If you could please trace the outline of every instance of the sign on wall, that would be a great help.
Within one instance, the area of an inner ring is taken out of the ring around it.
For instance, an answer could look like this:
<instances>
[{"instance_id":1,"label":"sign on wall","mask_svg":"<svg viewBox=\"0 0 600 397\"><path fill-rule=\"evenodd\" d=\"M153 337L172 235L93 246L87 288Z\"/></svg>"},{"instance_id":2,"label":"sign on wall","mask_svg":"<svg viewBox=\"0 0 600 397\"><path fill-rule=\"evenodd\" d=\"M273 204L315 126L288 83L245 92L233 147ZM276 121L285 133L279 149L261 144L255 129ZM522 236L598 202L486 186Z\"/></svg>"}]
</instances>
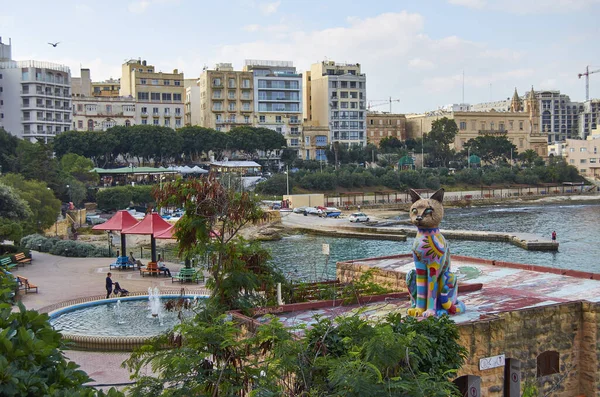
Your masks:
<instances>
[{"instance_id":1,"label":"sign on wall","mask_svg":"<svg viewBox=\"0 0 600 397\"><path fill-rule=\"evenodd\" d=\"M323 244L322 247L322 251L323 255L330 255L330 248L329 244Z\"/></svg>"},{"instance_id":2,"label":"sign on wall","mask_svg":"<svg viewBox=\"0 0 600 397\"><path fill-rule=\"evenodd\" d=\"M499 355L480 359L479 369L481 370L485 370L500 367L504 367L505 365L505 355L503 354Z\"/></svg>"}]
</instances>

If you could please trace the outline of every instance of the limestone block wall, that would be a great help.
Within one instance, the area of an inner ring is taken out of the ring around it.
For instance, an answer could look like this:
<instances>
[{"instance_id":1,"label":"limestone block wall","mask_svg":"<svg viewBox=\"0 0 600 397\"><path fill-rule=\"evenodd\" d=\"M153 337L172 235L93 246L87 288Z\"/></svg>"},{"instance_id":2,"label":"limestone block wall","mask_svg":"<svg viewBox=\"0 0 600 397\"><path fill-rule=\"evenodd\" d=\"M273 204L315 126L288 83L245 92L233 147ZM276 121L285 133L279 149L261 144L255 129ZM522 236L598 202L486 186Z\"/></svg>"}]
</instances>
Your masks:
<instances>
[{"instance_id":1,"label":"limestone block wall","mask_svg":"<svg viewBox=\"0 0 600 397\"><path fill-rule=\"evenodd\" d=\"M529 380L536 383L543 395L562 397L595 396L600 389L598 362L599 357L598 342L598 305L578 302L547 306L499 314L493 319L460 325L461 342L468 350L468 358L458 375L473 375L481 377L482 396L504 397L504 367L485 370L479 370L480 359L503 354L508 358L521 360L521 388ZM545 351L555 351L559 353L559 373L542 377L537 380L537 357Z\"/></svg>"},{"instance_id":2,"label":"limestone block wall","mask_svg":"<svg viewBox=\"0 0 600 397\"><path fill-rule=\"evenodd\" d=\"M406 285L405 276L403 273L374 268L370 266L351 263L350 262L342 263L337 262L336 275L341 283L348 283L358 279L366 272L370 270L374 272L373 282L397 292L404 292L408 290Z\"/></svg>"}]
</instances>

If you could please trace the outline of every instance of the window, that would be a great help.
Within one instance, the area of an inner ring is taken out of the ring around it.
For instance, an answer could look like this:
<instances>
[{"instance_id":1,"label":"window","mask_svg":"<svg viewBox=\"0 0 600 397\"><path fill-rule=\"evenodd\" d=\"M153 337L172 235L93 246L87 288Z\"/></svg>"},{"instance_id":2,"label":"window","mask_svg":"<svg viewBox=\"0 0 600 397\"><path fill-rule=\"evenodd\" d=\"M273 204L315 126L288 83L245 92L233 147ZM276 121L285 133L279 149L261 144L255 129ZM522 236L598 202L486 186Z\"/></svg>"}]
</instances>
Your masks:
<instances>
[{"instance_id":1,"label":"window","mask_svg":"<svg viewBox=\"0 0 600 397\"><path fill-rule=\"evenodd\" d=\"M181 85L181 81L177 80L174 80L174 84L175 86L179 86Z\"/></svg>"},{"instance_id":2,"label":"window","mask_svg":"<svg viewBox=\"0 0 600 397\"><path fill-rule=\"evenodd\" d=\"M266 119L265 115L260 115L259 117L259 121L260 123L264 123L266 120Z\"/></svg>"},{"instance_id":3,"label":"window","mask_svg":"<svg viewBox=\"0 0 600 397\"><path fill-rule=\"evenodd\" d=\"M481 122L480 124L481 128L479 129L484 130L485 130L486 126L486 122Z\"/></svg>"},{"instance_id":4,"label":"window","mask_svg":"<svg viewBox=\"0 0 600 397\"><path fill-rule=\"evenodd\" d=\"M575 162L575 160L574 159L570 159L569 163L570 161L570 164L574 164Z\"/></svg>"},{"instance_id":5,"label":"window","mask_svg":"<svg viewBox=\"0 0 600 397\"><path fill-rule=\"evenodd\" d=\"M337 81L330 81L330 88L337 88L338 84L337 86Z\"/></svg>"},{"instance_id":6,"label":"window","mask_svg":"<svg viewBox=\"0 0 600 397\"><path fill-rule=\"evenodd\" d=\"M250 88L250 80L248 79L243 79L242 84L242 88Z\"/></svg>"},{"instance_id":7,"label":"window","mask_svg":"<svg viewBox=\"0 0 600 397\"><path fill-rule=\"evenodd\" d=\"M222 103L220 102L215 102L213 105L213 110L216 111L221 111L222 109Z\"/></svg>"},{"instance_id":8,"label":"window","mask_svg":"<svg viewBox=\"0 0 600 397\"><path fill-rule=\"evenodd\" d=\"M162 100L165 101L171 101L172 97L172 94L170 93L162 93Z\"/></svg>"},{"instance_id":9,"label":"window","mask_svg":"<svg viewBox=\"0 0 600 397\"><path fill-rule=\"evenodd\" d=\"M176 102L181 102L182 100L182 94L178 93L173 93L173 101Z\"/></svg>"},{"instance_id":10,"label":"window","mask_svg":"<svg viewBox=\"0 0 600 397\"><path fill-rule=\"evenodd\" d=\"M299 135L299 131L298 127L292 127L291 130L291 134L297 135L298 133Z\"/></svg>"},{"instance_id":11,"label":"window","mask_svg":"<svg viewBox=\"0 0 600 397\"><path fill-rule=\"evenodd\" d=\"M574 152L576 150L574 148L570 148L569 150L570 152Z\"/></svg>"},{"instance_id":12,"label":"window","mask_svg":"<svg viewBox=\"0 0 600 397\"><path fill-rule=\"evenodd\" d=\"M349 93L347 91L344 91L340 92L340 97L343 98L347 98L349 97Z\"/></svg>"},{"instance_id":13,"label":"window","mask_svg":"<svg viewBox=\"0 0 600 397\"><path fill-rule=\"evenodd\" d=\"M83 129L83 122L82 120L78 120L78 127L79 129Z\"/></svg>"},{"instance_id":14,"label":"window","mask_svg":"<svg viewBox=\"0 0 600 397\"><path fill-rule=\"evenodd\" d=\"M140 84L145 85L147 84L147 80L145 79L140 79Z\"/></svg>"},{"instance_id":15,"label":"window","mask_svg":"<svg viewBox=\"0 0 600 397\"><path fill-rule=\"evenodd\" d=\"M159 109L158 107L154 107L153 110L153 115L158 116L159 114Z\"/></svg>"},{"instance_id":16,"label":"window","mask_svg":"<svg viewBox=\"0 0 600 397\"><path fill-rule=\"evenodd\" d=\"M351 81L353 82L350 82L350 88L357 88L357 85L355 81Z\"/></svg>"},{"instance_id":17,"label":"window","mask_svg":"<svg viewBox=\"0 0 600 397\"><path fill-rule=\"evenodd\" d=\"M348 83L345 81L341 81L340 83L340 87L343 88L348 88Z\"/></svg>"},{"instance_id":18,"label":"window","mask_svg":"<svg viewBox=\"0 0 600 397\"><path fill-rule=\"evenodd\" d=\"M250 117L247 115L245 115L244 118L244 123L249 124L250 122Z\"/></svg>"},{"instance_id":19,"label":"window","mask_svg":"<svg viewBox=\"0 0 600 397\"><path fill-rule=\"evenodd\" d=\"M340 102L341 107L340 105L340 107L343 109L348 108L348 102Z\"/></svg>"},{"instance_id":20,"label":"window","mask_svg":"<svg viewBox=\"0 0 600 397\"><path fill-rule=\"evenodd\" d=\"M181 114L181 108L175 108L175 114L176 116L180 116Z\"/></svg>"},{"instance_id":21,"label":"window","mask_svg":"<svg viewBox=\"0 0 600 397\"><path fill-rule=\"evenodd\" d=\"M142 125L147 125L147 119L142 119L141 122Z\"/></svg>"},{"instance_id":22,"label":"window","mask_svg":"<svg viewBox=\"0 0 600 397\"><path fill-rule=\"evenodd\" d=\"M236 109L236 103L234 102L229 102L228 107L229 111L235 111Z\"/></svg>"},{"instance_id":23,"label":"window","mask_svg":"<svg viewBox=\"0 0 600 397\"><path fill-rule=\"evenodd\" d=\"M164 126L168 126L166 127L170 126L170 119L166 118L164 121Z\"/></svg>"},{"instance_id":24,"label":"window","mask_svg":"<svg viewBox=\"0 0 600 397\"><path fill-rule=\"evenodd\" d=\"M586 164L587 162L587 160L585 159L580 159L580 164Z\"/></svg>"},{"instance_id":25,"label":"window","mask_svg":"<svg viewBox=\"0 0 600 397\"><path fill-rule=\"evenodd\" d=\"M164 80L163 84L166 85L170 85L170 80Z\"/></svg>"},{"instance_id":26,"label":"window","mask_svg":"<svg viewBox=\"0 0 600 397\"><path fill-rule=\"evenodd\" d=\"M156 93L152 92L150 96L151 101L160 101L161 95L160 93Z\"/></svg>"},{"instance_id":27,"label":"window","mask_svg":"<svg viewBox=\"0 0 600 397\"><path fill-rule=\"evenodd\" d=\"M228 83L228 87L230 88L234 88L236 87L235 83L235 79L233 78L229 78Z\"/></svg>"},{"instance_id":28,"label":"window","mask_svg":"<svg viewBox=\"0 0 600 397\"><path fill-rule=\"evenodd\" d=\"M166 107L168 108L164 108L164 112L165 116L171 115L170 114L170 108Z\"/></svg>"},{"instance_id":29,"label":"window","mask_svg":"<svg viewBox=\"0 0 600 397\"><path fill-rule=\"evenodd\" d=\"M220 78L214 78L213 81L213 85L214 87L218 87L222 85L221 80Z\"/></svg>"},{"instance_id":30,"label":"window","mask_svg":"<svg viewBox=\"0 0 600 397\"><path fill-rule=\"evenodd\" d=\"M590 158L589 161L592 165L593 164L597 163L597 159L595 158Z\"/></svg>"},{"instance_id":31,"label":"window","mask_svg":"<svg viewBox=\"0 0 600 397\"><path fill-rule=\"evenodd\" d=\"M157 85L159 84L159 80L157 79L152 79L152 85Z\"/></svg>"},{"instance_id":32,"label":"window","mask_svg":"<svg viewBox=\"0 0 600 397\"><path fill-rule=\"evenodd\" d=\"M153 119L153 125L157 125L158 127L159 123L159 119L158 118L154 118L156 119Z\"/></svg>"},{"instance_id":33,"label":"window","mask_svg":"<svg viewBox=\"0 0 600 397\"><path fill-rule=\"evenodd\" d=\"M235 99L235 90L229 90L228 93L228 99Z\"/></svg>"},{"instance_id":34,"label":"window","mask_svg":"<svg viewBox=\"0 0 600 397\"><path fill-rule=\"evenodd\" d=\"M176 119L175 122L175 126L177 127L181 127L181 119Z\"/></svg>"},{"instance_id":35,"label":"window","mask_svg":"<svg viewBox=\"0 0 600 397\"><path fill-rule=\"evenodd\" d=\"M580 152L585 152L588 150L584 147L581 147L580 150Z\"/></svg>"},{"instance_id":36,"label":"window","mask_svg":"<svg viewBox=\"0 0 600 397\"><path fill-rule=\"evenodd\" d=\"M138 92L137 99L140 100L149 100L149 93L147 92Z\"/></svg>"},{"instance_id":37,"label":"window","mask_svg":"<svg viewBox=\"0 0 600 397\"><path fill-rule=\"evenodd\" d=\"M537 356L537 377L542 377L554 374L559 373L559 361L560 363L559 354L557 351L546 351Z\"/></svg>"},{"instance_id":38,"label":"window","mask_svg":"<svg viewBox=\"0 0 600 397\"><path fill-rule=\"evenodd\" d=\"M281 123L282 121L282 116L278 116L280 115L276 116L276 123Z\"/></svg>"},{"instance_id":39,"label":"window","mask_svg":"<svg viewBox=\"0 0 600 397\"><path fill-rule=\"evenodd\" d=\"M355 109L359 106L358 105L356 102L350 102L350 108Z\"/></svg>"},{"instance_id":40,"label":"window","mask_svg":"<svg viewBox=\"0 0 600 397\"><path fill-rule=\"evenodd\" d=\"M276 132L281 133L282 133L282 127L276 127Z\"/></svg>"},{"instance_id":41,"label":"window","mask_svg":"<svg viewBox=\"0 0 600 397\"><path fill-rule=\"evenodd\" d=\"M242 91L242 99L250 99L250 91L244 90L246 91Z\"/></svg>"},{"instance_id":42,"label":"window","mask_svg":"<svg viewBox=\"0 0 600 397\"><path fill-rule=\"evenodd\" d=\"M523 131L524 127L524 123L523 121L519 121L519 130L522 131Z\"/></svg>"},{"instance_id":43,"label":"window","mask_svg":"<svg viewBox=\"0 0 600 397\"><path fill-rule=\"evenodd\" d=\"M459 125L460 130L466 130L467 126L467 123L465 121L461 121Z\"/></svg>"},{"instance_id":44,"label":"window","mask_svg":"<svg viewBox=\"0 0 600 397\"><path fill-rule=\"evenodd\" d=\"M499 123L499 131L505 131L505 127L504 123Z\"/></svg>"},{"instance_id":45,"label":"window","mask_svg":"<svg viewBox=\"0 0 600 397\"><path fill-rule=\"evenodd\" d=\"M131 124L130 120L126 120L125 122L125 126L127 127L131 126Z\"/></svg>"},{"instance_id":46,"label":"window","mask_svg":"<svg viewBox=\"0 0 600 397\"><path fill-rule=\"evenodd\" d=\"M147 107L141 107L141 113L142 115L146 115L148 111L147 112Z\"/></svg>"},{"instance_id":47,"label":"window","mask_svg":"<svg viewBox=\"0 0 600 397\"><path fill-rule=\"evenodd\" d=\"M509 120L509 130L511 130L512 131L514 127L514 122L513 120Z\"/></svg>"}]
</instances>

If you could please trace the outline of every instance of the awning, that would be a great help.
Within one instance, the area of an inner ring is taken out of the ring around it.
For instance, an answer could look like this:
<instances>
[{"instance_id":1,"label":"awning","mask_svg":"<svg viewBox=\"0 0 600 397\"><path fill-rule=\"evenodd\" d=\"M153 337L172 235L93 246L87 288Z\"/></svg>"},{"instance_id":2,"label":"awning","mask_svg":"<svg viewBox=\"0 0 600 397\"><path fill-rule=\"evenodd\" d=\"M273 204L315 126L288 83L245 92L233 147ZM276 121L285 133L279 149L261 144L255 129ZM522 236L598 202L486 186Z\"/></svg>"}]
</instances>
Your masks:
<instances>
[{"instance_id":1,"label":"awning","mask_svg":"<svg viewBox=\"0 0 600 397\"><path fill-rule=\"evenodd\" d=\"M162 232L154 235L155 238L158 239L173 239L177 238L174 235L174 225L173 225L166 229Z\"/></svg>"},{"instance_id":2,"label":"awning","mask_svg":"<svg viewBox=\"0 0 600 397\"><path fill-rule=\"evenodd\" d=\"M122 231L125 234L152 235L160 234L173 225L167 222L157 213L154 212L146 215L143 220L131 227Z\"/></svg>"},{"instance_id":3,"label":"awning","mask_svg":"<svg viewBox=\"0 0 600 397\"><path fill-rule=\"evenodd\" d=\"M101 230L122 231L136 225L139 221L131 215L128 211L124 210L120 210L115 213L109 220L104 223L93 226L92 230Z\"/></svg>"}]
</instances>

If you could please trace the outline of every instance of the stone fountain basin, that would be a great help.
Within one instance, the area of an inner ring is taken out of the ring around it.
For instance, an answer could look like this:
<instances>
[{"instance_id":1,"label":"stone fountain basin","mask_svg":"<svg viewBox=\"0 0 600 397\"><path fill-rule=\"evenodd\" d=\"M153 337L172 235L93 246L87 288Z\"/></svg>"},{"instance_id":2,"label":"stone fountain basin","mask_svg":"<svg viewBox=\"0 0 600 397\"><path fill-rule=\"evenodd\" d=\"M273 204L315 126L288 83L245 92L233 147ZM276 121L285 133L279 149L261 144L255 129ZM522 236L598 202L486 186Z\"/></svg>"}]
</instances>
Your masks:
<instances>
[{"instance_id":1,"label":"stone fountain basin","mask_svg":"<svg viewBox=\"0 0 600 397\"><path fill-rule=\"evenodd\" d=\"M70 342L70 348L81 350L108 351L130 351L144 344L153 337L170 330L178 323L177 313L163 311L160 320L152 315L149 307L147 295L97 300L69 306L48 313L51 325L61 333L64 339ZM181 295L160 295L162 306L167 299L181 299ZM123 321L119 322L114 308L119 299ZM205 295L183 295L187 299L205 299Z\"/></svg>"}]
</instances>

